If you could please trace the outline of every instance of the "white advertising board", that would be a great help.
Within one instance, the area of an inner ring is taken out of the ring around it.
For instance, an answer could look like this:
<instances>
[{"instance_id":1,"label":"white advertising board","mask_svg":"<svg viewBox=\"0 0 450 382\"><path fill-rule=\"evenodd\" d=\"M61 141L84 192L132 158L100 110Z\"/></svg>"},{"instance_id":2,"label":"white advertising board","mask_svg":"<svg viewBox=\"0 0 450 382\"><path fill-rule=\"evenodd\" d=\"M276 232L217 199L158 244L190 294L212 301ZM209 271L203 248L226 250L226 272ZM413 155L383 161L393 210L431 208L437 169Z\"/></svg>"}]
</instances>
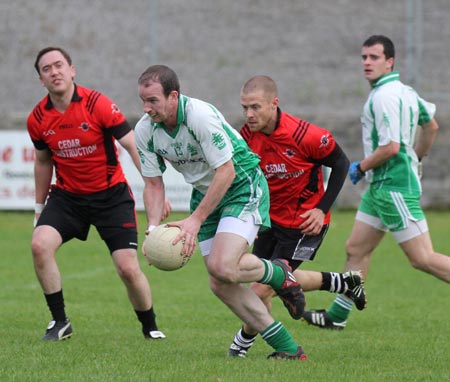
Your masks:
<instances>
[{"instance_id":1,"label":"white advertising board","mask_svg":"<svg viewBox=\"0 0 450 382\"><path fill-rule=\"evenodd\" d=\"M0 210L33 210L35 202L34 195L34 174L33 170L34 158L34 148L27 131L0 131ZM172 205L173 211L188 211L191 191L191 186L186 184L181 174L177 172L167 163L167 169L164 174L164 181L166 190L166 194ZM126 176L135 197L137 210L144 210L142 195L143 189L143 181L127 152L119 146L119 157Z\"/></svg>"}]
</instances>

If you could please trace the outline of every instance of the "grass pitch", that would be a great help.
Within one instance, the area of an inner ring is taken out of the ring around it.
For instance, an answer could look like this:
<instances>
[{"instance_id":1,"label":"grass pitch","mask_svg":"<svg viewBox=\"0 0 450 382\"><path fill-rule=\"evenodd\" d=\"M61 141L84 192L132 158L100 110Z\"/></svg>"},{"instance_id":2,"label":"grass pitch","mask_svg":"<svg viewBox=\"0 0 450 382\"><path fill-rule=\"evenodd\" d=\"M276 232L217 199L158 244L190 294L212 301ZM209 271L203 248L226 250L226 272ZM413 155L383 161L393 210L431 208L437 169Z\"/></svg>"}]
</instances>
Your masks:
<instances>
[{"instance_id":1,"label":"grass pitch","mask_svg":"<svg viewBox=\"0 0 450 382\"><path fill-rule=\"evenodd\" d=\"M450 323L448 319L450 299L450 285L412 269L392 238L388 234L374 255L366 286L369 302L367 309L361 312L354 310L344 331L324 331L291 319L279 300L273 300L273 313L276 319L281 320L304 348L309 360L305 362L275 361L265 359L272 350L259 337L246 359L228 359L227 349L241 323L209 290L207 274L200 256L197 252L185 268L172 272L164 272L148 266L141 255L141 264L151 284L159 328L168 336L164 341L145 341L122 284L115 271L104 244L93 229L87 242L73 240L62 247L57 256L62 274L67 313L71 319L74 331L71 339L56 343L46 343L40 340L50 319L50 315L33 269L29 246L33 217L31 213L0 212L1 233L0 238L0 380L9 382L44 381L104 381L167 382L304 381L449 381ZM353 222L354 211L334 211L330 229L315 262L304 265L305 269L342 271L345 259L344 246ZM430 212L427 217L435 249L450 256L450 212ZM307 294L308 308L327 308L335 296L326 292L311 292ZM145 227L144 214L139 214L140 227ZM178 220L183 214L174 214L170 220Z\"/></svg>"}]
</instances>

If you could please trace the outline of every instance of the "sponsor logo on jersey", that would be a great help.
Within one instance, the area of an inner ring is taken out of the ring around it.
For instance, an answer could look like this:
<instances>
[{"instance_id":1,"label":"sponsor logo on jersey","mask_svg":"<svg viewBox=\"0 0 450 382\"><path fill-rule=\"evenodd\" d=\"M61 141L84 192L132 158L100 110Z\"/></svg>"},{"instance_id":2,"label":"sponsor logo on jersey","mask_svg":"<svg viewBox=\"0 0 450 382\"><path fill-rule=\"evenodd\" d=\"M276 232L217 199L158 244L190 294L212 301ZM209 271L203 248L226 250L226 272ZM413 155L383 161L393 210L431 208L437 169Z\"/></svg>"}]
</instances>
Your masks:
<instances>
[{"instance_id":1,"label":"sponsor logo on jersey","mask_svg":"<svg viewBox=\"0 0 450 382\"><path fill-rule=\"evenodd\" d=\"M325 135L323 135L320 139L320 144L319 148L321 148L326 147L329 143L330 142L329 139L329 135L327 134Z\"/></svg>"},{"instance_id":2,"label":"sponsor logo on jersey","mask_svg":"<svg viewBox=\"0 0 450 382\"><path fill-rule=\"evenodd\" d=\"M267 164L265 167L265 171L267 174L282 173L287 173L286 164L284 163L280 163L278 164Z\"/></svg>"},{"instance_id":3,"label":"sponsor logo on jersey","mask_svg":"<svg viewBox=\"0 0 450 382\"><path fill-rule=\"evenodd\" d=\"M297 178L304 174L304 170L298 170L298 171L287 173L289 172L283 173L266 173L265 171L265 176L267 180L269 180L273 178L284 179L288 179Z\"/></svg>"},{"instance_id":4,"label":"sponsor logo on jersey","mask_svg":"<svg viewBox=\"0 0 450 382\"><path fill-rule=\"evenodd\" d=\"M85 132L86 132L90 129L90 125L86 122L82 122L79 127L79 129L80 129Z\"/></svg>"},{"instance_id":5,"label":"sponsor logo on jersey","mask_svg":"<svg viewBox=\"0 0 450 382\"><path fill-rule=\"evenodd\" d=\"M286 156L290 158L294 157L296 153L295 152L295 151L289 148L287 149L282 153Z\"/></svg>"},{"instance_id":6,"label":"sponsor logo on jersey","mask_svg":"<svg viewBox=\"0 0 450 382\"><path fill-rule=\"evenodd\" d=\"M76 138L75 139L71 139L63 140L58 141L58 148L61 149L66 149L68 148L81 147L80 140Z\"/></svg>"},{"instance_id":7,"label":"sponsor logo on jersey","mask_svg":"<svg viewBox=\"0 0 450 382\"><path fill-rule=\"evenodd\" d=\"M112 104L111 106L112 112L112 114L118 113L122 113L121 112L119 108L116 104Z\"/></svg>"},{"instance_id":8,"label":"sponsor logo on jersey","mask_svg":"<svg viewBox=\"0 0 450 382\"><path fill-rule=\"evenodd\" d=\"M187 149L189 153L193 156L198 155L198 151L197 148L189 143L187 146Z\"/></svg>"},{"instance_id":9,"label":"sponsor logo on jersey","mask_svg":"<svg viewBox=\"0 0 450 382\"><path fill-rule=\"evenodd\" d=\"M218 133L213 133L212 138L212 143L220 150L224 149L226 146L225 140L222 134Z\"/></svg>"},{"instance_id":10,"label":"sponsor logo on jersey","mask_svg":"<svg viewBox=\"0 0 450 382\"><path fill-rule=\"evenodd\" d=\"M57 142L59 150L55 150L54 153L57 156L65 158L71 158L85 156L92 154L97 148L96 144L88 146L81 146L80 139L70 139L66 140L61 140Z\"/></svg>"},{"instance_id":11,"label":"sponsor logo on jersey","mask_svg":"<svg viewBox=\"0 0 450 382\"><path fill-rule=\"evenodd\" d=\"M45 131L44 130L43 135L46 136L54 135L56 134L54 130L50 129L51 130Z\"/></svg>"},{"instance_id":12,"label":"sponsor logo on jersey","mask_svg":"<svg viewBox=\"0 0 450 382\"><path fill-rule=\"evenodd\" d=\"M185 164L194 163L206 163L205 159L203 158L199 158L195 159L184 159L176 161L172 161L173 164L176 165L180 166Z\"/></svg>"}]
</instances>

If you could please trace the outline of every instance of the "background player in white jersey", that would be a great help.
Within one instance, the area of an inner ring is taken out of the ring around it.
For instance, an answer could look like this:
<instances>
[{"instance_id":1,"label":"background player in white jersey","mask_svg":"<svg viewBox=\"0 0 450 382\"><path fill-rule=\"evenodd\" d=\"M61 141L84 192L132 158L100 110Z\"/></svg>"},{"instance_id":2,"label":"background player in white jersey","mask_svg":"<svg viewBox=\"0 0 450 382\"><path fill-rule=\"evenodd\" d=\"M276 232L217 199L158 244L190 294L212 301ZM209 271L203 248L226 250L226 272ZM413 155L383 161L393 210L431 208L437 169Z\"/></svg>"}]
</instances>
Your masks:
<instances>
[{"instance_id":1,"label":"background player in white jersey","mask_svg":"<svg viewBox=\"0 0 450 382\"><path fill-rule=\"evenodd\" d=\"M364 159L351 164L349 174L351 180L354 185L365 176L370 185L362 197L355 219L354 225L346 246L347 256L346 269L361 269L366 277L369 267L372 253L378 245L387 231L391 232L413 267L430 274L446 282L450 282L450 257L434 251L428 230L426 219L420 205L421 187L418 171L418 163L427 155L431 148L438 130L438 125L434 118L435 106L419 97L413 89L400 82L399 72L393 71L395 58L394 45L390 39L381 35L374 35L367 39L362 46L362 66L365 76L372 88L361 115L364 152ZM333 303L328 311L322 310L305 312L304 319L309 323L322 328L330 328L343 329L350 312L347 307L350 301L340 294Z\"/></svg>"},{"instance_id":2,"label":"background player in white jersey","mask_svg":"<svg viewBox=\"0 0 450 382\"><path fill-rule=\"evenodd\" d=\"M197 236L210 278L211 290L243 321L252 325L275 351L268 357L299 360L306 359L302 347L298 345L282 324L274 320L261 300L245 283L256 281L271 285L283 301L292 316L300 318L304 309L304 297L301 288L290 271L289 265L281 260L275 261L263 260L247 252L261 226L270 226L269 213L269 200L267 183L258 165L259 159L248 147L238 132L231 127L215 107L203 101L181 95L178 78L174 71L163 65L150 66L140 77L138 89L145 113L136 126L136 140L142 164L141 172L144 178L144 201L150 230L161 222L165 196L162 174L165 169L165 159L193 186L190 217L170 224L180 227L181 231L175 241L184 240L183 252L191 256L195 249Z\"/></svg>"}]
</instances>

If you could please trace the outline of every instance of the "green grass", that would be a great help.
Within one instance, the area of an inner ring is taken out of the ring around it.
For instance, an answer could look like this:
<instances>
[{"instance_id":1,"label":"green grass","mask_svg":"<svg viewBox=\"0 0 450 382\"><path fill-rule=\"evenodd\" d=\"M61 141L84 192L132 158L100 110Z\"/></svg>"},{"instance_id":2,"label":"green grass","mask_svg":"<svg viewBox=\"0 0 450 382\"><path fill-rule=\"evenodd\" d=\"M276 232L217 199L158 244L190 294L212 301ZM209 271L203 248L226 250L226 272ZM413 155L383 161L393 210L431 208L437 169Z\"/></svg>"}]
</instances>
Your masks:
<instances>
[{"instance_id":1,"label":"green grass","mask_svg":"<svg viewBox=\"0 0 450 382\"><path fill-rule=\"evenodd\" d=\"M125 290L115 271L105 247L93 228L87 242L72 241L62 247L57 256L62 273L67 312L73 324L74 334L70 340L57 343L45 343L40 340L50 316L34 273L29 246L33 218L31 213L0 212L1 235L0 240L0 380L9 382L44 381L126 381L169 382L300 381L449 381L450 327L449 312L450 286L436 279L412 269L389 234L374 254L369 277L365 285L370 303L364 312L354 311L344 332L324 331L291 319L278 299L273 302L274 316L282 321L304 348L308 356L307 362L290 362L265 360L271 349L259 338L246 359L227 359L227 349L241 322L211 294L201 256L197 253L185 268L174 272L163 272L147 266L141 255L140 260L151 285L159 325L168 337L163 341L144 341L140 331L140 326L126 296ZM354 211L335 211L331 228L316 260L305 268L317 270L342 270L345 262L344 246L353 222ZM429 212L428 221L436 250L450 255L450 212ZM312 292L307 295L309 308L328 307L334 296L326 292ZM140 214L141 228L145 218Z\"/></svg>"}]
</instances>

